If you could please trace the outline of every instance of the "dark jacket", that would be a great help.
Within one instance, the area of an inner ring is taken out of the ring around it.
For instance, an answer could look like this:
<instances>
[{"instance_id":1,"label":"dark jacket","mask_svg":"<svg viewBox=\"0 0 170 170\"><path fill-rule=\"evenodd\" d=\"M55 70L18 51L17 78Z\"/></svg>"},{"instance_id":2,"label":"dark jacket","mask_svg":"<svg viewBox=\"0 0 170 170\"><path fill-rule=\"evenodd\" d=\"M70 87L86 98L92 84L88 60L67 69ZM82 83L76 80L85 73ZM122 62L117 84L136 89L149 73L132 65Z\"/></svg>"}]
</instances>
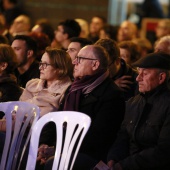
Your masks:
<instances>
[{"instance_id":1,"label":"dark jacket","mask_svg":"<svg viewBox=\"0 0 170 170\"><path fill-rule=\"evenodd\" d=\"M122 166L124 170L170 170L170 134L169 136L170 128L170 90L162 84L153 91L149 93L144 95L140 94L130 99L127 103L125 117L120 131L118 137L108 155L108 160L114 160L119 162Z\"/></svg>"},{"instance_id":2,"label":"dark jacket","mask_svg":"<svg viewBox=\"0 0 170 170\"><path fill-rule=\"evenodd\" d=\"M25 72L22 74L20 74L16 68L15 73L16 78L17 76L17 82L19 85L20 86L24 88L25 88L27 82L32 79L35 78L39 78L40 76L39 65L38 61L34 61L31 65L29 69Z\"/></svg>"},{"instance_id":3,"label":"dark jacket","mask_svg":"<svg viewBox=\"0 0 170 170\"><path fill-rule=\"evenodd\" d=\"M127 65L123 59L121 59L121 66L119 72L113 77L111 78L115 81L117 79L121 78L121 77L126 75L131 76L131 80L130 78L129 80L134 83L130 85L129 84L130 89L125 88L126 91L124 93L125 99L126 101L130 98L134 96L138 93L138 85L136 79L136 78L138 74L136 70L132 68L128 65Z\"/></svg>"},{"instance_id":4,"label":"dark jacket","mask_svg":"<svg viewBox=\"0 0 170 170\"><path fill-rule=\"evenodd\" d=\"M13 79L9 76L2 76L4 77L0 77L0 102L16 101L18 101L21 94L22 94L22 90Z\"/></svg>"},{"instance_id":5,"label":"dark jacket","mask_svg":"<svg viewBox=\"0 0 170 170\"><path fill-rule=\"evenodd\" d=\"M117 132L119 129L124 116L125 104L124 99L122 93L119 89L112 81L109 77L104 82L97 87L90 93L87 95L82 95L81 97L79 111L85 113L91 117L92 121L90 128L85 137L81 146L80 151L80 152L88 155L98 160L106 160L106 156L110 147L111 147L112 142L115 140ZM42 134L40 143L44 143L48 144L48 142L52 142L52 140L50 135L47 131L43 131L46 136ZM51 134L55 134L54 131L52 133L52 126L50 127L49 130Z\"/></svg>"}]
</instances>

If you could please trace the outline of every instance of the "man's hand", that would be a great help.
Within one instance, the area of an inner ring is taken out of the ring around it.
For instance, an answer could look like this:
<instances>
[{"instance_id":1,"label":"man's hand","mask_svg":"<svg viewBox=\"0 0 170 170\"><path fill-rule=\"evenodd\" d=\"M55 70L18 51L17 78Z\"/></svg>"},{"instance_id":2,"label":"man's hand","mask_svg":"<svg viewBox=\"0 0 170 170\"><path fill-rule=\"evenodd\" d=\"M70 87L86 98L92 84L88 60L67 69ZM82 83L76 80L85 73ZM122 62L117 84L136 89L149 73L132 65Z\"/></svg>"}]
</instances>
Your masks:
<instances>
[{"instance_id":1,"label":"man's hand","mask_svg":"<svg viewBox=\"0 0 170 170\"><path fill-rule=\"evenodd\" d=\"M133 77L130 76L124 75L126 76L123 76L119 78L114 81L117 86L123 91L126 91L131 88L128 86L134 83L128 79L130 79Z\"/></svg>"},{"instance_id":2,"label":"man's hand","mask_svg":"<svg viewBox=\"0 0 170 170\"><path fill-rule=\"evenodd\" d=\"M47 159L55 154L55 149L52 145L52 147L50 147L47 145L42 144L39 148L38 151L37 161L40 161L40 164L42 164L46 163Z\"/></svg>"}]
</instances>

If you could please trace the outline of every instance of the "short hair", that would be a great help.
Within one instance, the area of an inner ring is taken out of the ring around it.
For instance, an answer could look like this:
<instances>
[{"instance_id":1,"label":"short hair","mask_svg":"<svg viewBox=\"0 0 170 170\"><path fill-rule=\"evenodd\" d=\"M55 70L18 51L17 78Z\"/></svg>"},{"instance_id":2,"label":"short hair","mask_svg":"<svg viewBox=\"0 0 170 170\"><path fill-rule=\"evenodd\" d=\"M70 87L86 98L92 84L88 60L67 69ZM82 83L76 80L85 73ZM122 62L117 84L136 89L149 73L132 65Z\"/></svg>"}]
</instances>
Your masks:
<instances>
[{"instance_id":1,"label":"short hair","mask_svg":"<svg viewBox=\"0 0 170 170\"><path fill-rule=\"evenodd\" d=\"M136 61L140 58L139 51L139 46L131 41L126 40L128 41L123 41L118 44L119 48L122 48L128 50L130 53L130 58L132 63Z\"/></svg>"},{"instance_id":2,"label":"short hair","mask_svg":"<svg viewBox=\"0 0 170 170\"><path fill-rule=\"evenodd\" d=\"M99 45L105 48L109 55L109 59L111 62L115 62L119 57L120 59L120 50L116 42L117 41L115 41L111 39L107 38L108 39L100 39L94 44Z\"/></svg>"},{"instance_id":3,"label":"short hair","mask_svg":"<svg viewBox=\"0 0 170 170\"><path fill-rule=\"evenodd\" d=\"M77 23L79 22L77 22L73 19L67 19L63 21L61 21L58 25L64 26L63 27L64 33L67 33L68 34L68 38L77 37L80 35L81 29L80 25Z\"/></svg>"},{"instance_id":4,"label":"short hair","mask_svg":"<svg viewBox=\"0 0 170 170\"><path fill-rule=\"evenodd\" d=\"M16 35L13 40L13 41L18 40L22 40L26 42L26 46L28 50L33 50L34 54L34 57L36 55L37 51L37 45L35 40L31 37L27 35Z\"/></svg>"},{"instance_id":5,"label":"short hair","mask_svg":"<svg viewBox=\"0 0 170 170\"><path fill-rule=\"evenodd\" d=\"M70 42L76 42L80 43L81 48L85 47L84 46L93 44L94 43L90 40L86 38L76 37L72 37L71 39L70 37Z\"/></svg>"},{"instance_id":6,"label":"short hair","mask_svg":"<svg viewBox=\"0 0 170 170\"><path fill-rule=\"evenodd\" d=\"M72 61L69 55L66 51L60 49L49 47L47 47L45 51L48 55L50 59L52 65L53 63L54 67L59 69L59 79L61 79L68 76L71 77L72 77L73 73L73 66Z\"/></svg>"},{"instance_id":7,"label":"short hair","mask_svg":"<svg viewBox=\"0 0 170 170\"><path fill-rule=\"evenodd\" d=\"M43 33L44 33L48 36L52 43L52 41L53 41L55 36L54 29L50 23L46 20L44 19L42 19L38 21L37 22L36 24L40 26Z\"/></svg>"},{"instance_id":8,"label":"short hair","mask_svg":"<svg viewBox=\"0 0 170 170\"><path fill-rule=\"evenodd\" d=\"M107 51L102 46L98 45L91 45L94 47L92 48L94 56L99 60L100 64L99 68L102 69L107 69L108 67L109 57Z\"/></svg>"},{"instance_id":9,"label":"short hair","mask_svg":"<svg viewBox=\"0 0 170 170\"><path fill-rule=\"evenodd\" d=\"M94 15L92 18L98 17L97 18L101 19L104 24L108 22L107 21L106 17L99 15Z\"/></svg>"},{"instance_id":10,"label":"short hair","mask_svg":"<svg viewBox=\"0 0 170 170\"><path fill-rule=\"evenodd\" d=\"M0 63L2 62L6 62L8 64L6 70L5 68L5 73L8 74L14 73L13 72L14 70L17 66L17 58L15 53L13 49L10 45L6 44L0 44Z\"/></svg>"}]
</instances>

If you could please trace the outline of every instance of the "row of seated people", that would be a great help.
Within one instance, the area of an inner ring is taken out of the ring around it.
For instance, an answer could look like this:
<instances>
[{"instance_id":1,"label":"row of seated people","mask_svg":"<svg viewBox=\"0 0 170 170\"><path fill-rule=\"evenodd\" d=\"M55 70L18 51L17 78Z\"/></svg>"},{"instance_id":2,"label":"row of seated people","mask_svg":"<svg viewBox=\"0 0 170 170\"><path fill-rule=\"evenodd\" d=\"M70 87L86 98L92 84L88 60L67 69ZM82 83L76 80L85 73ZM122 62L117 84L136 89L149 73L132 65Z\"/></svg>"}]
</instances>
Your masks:
<instances>
[{"instance_id":1,"label":"row of seated people","mask_svg":"<svg viewBox=\"0 0 170 170\"><path fill-rule=\"evenodd\" d=\"M166 87L168 82L168 71L170 67L169 55L162 53L154 53L142 58L136 62L135 67L139 67L139 74L136 79L139 84L139 94L128 101L125 110L125 99L121 89L117 87L110 75L111 68L108 71L108 66L114 66L113 57L107 48L110 42L110 49L114 45L119 49L114 41L110 39L101 39L93 45L88 45L82 48L72 61L70 57L66 51L55 48L47 48L39 64L40 74L40 79L33 79L28 82L22 94L19 88L20 100L25 101L32 102L38 105L41 110L42 116L50 111L63 110L70 110L83 112L90 116L92 120L91 126L84 140L75 164L74 169L89 169L95 166L98 161L102 160L107 163L109 167L129 169L153 169L168 168L169 156L167 152L169 145L167 132L168 128L168 122L169 92ZM48 124L43 131L41 136L38 157L40 164L44 163L47 169L51 166L52 158L47 161L51 155L48 151L55 142L55 129L52 124ZM11 82L15 85L15 81L10 74L15 67L14 65L16 56L11 47L8 45L1 45L2 52L1 75L12 80ZM120 128L122 122L122 124L119 137L116 141L117 132ZM116 140L111 150L107 160L107 155L112 144ZM37 169L45 168L37 164ZM71 73L74 66L73 77ZM106 48L103 42L107 42ZM161 98L166 98L166 102ZM9 51L12 55L8 55ZM117 54L120 52L117 49ZM5 57L8 56L8 61ZM155 161L155 164L150 163ZM155 122L157 128L155 129Z\"/></svg>"},{"instance_id":2,"label":"row of seated people","mask_svg":"<svg viewBox=\"0 0 170 170\"><path fill-rule=\"evenodd\" d=\"M39 106L41 110L42 116L50 111L63 110L75 110L83 112L89 115L92 119L92 124L81 150L75 168L80 169L92 167L100 160L107 162L106 157L108 151L116 137L117 132L123 119L125 107L125 101L136 94L137 86L137 81L142 81L135 78L138 76L136 70L127 64L124 60L120 59L120 53L118 44L114 41L110 39L101 39L96 42L95 45L90 45L83 48L78 43L79 50L77 51L73 48L69 46L76 44L78 40L72 38L67 51L54 48L47 48L43 53L40 64L37 61L37 70L33 72L33 76L36 72L40 75L25 83L24 89L19 88L18 99L30 102L33 102ZM17 85L14 78L11 73L16 67L11 63L19 62L20 59L20 67L16 70L21 72L35 62L35 57L34 48L36 47L36 43L25 45L28 41L21 38L23 37L29 39L28 36L19 35L21 36L16 36L11 46L1 44L2 52L2 56L10 56L4 52L10 51L12 57L7 60L3 57L1 64L2 76L9 79L13 84ZM50 139L49 137L43 137L43 133L40 144L46 144L40 146L39 157L40 162L46 162L47 155L42 154L41 150L48 149L47 145L52 146L55 140L51 138L52 141L44 141L44 139ZM162 57L156 65L145 65L135 65L144 68L150 68L155 67L161 69L170 69L166 66L170 60L165 61L165 66L160 67L158 63L162 63ZM138 90L143 93L150 91L155 88L159 83L155 85L149 89L141 91L142 82ZM159 75L162 81L162 75L165 71L159 70ZM159 51L165 51L158 47L158 42L155 48ZM122 157L120 159L112 158L116 164ZM48 135L53 136L54 132L49 131ZM11 69L8 73L9 63L14 66L10 66ZM27 63L27 57L31 64L25 65ZM112 167L113 161L107 164ZM70 57L71 53L75 53L71 59ZM114 166L124 166L121 163ZM105 48L108 53L107 54L101 46ZM12 53L12 48L14 49L16 54ZM16 100L16 99L7 99L7 101ZM74 66L74 71L72 76L73 64ZM8 97L14 97L15 95L11 96L9 93ZM12 93L5 88L6 92ZM45 94L48 98L43 98ZM109 65L109 73L107 70ZM48 126L45 130L49 130ZM18 47L18 42L21 45ZM165 167L166 163L162 165ZM1 93L2 96L5 93Z\"/></svg>"}]
</instances>

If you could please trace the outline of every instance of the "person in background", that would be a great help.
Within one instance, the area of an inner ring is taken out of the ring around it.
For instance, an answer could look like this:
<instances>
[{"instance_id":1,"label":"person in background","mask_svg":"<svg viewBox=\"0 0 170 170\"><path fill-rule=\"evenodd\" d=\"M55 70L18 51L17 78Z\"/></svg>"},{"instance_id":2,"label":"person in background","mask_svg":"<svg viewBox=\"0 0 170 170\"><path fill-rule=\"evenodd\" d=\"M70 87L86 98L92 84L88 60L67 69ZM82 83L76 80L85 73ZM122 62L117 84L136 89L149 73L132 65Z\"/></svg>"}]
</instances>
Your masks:
<instances>
[{"instance_id":1,"label":"person in background","mask_svg":"<svg viewBox=\"0 0 170 170\"><path fill-rule=\"evenodd\" d=\"M73 19L66 19L66 20L59 22L58 27L57 25L57 30L55 32L55 37L56 41L60 44L62 49L66 51L68 48L69 43L70 45L70 38L75 37L79 37L81 31L81 27L79 26L78 22L77 22Z\"/></svg>"},{"instance_id":2,"label":"person in background","mask_svg":"<svg viewBox=\"0 0 170 170\"><path fill-rule=\"evenodd\" d=\"M40 75L40 79L33 79L27 82L26 87L23 92L20 98L20 101L25 101L36 104L36 105L40 107L41 112L40 116L44 116L42 115L49 113L47 112L57 111L64 97L64 94L67 88L71 85L71 81L69 76L72 72L72 68L73 68L70 56L64 51L59 49L48 47L43 55L40 64L39 62Z\"/></svg>"},{"instance_id":3,"label":"person in background","mask_svg":"<svg viewBox=\"0 0 170 170\"><path fill-rule=\"evenodd\" d=\"M81 48L82 48L87 45L91 45L92 43L92 41L88 40L90 39L78 37L74 37L70 39L70 45L69 43L68 49L67 51L70 56L72 60L73 61L76 57Z\"/></svg>"},{"instance_id":4,"label":"person in background","mask_svg":"<svg viewBox=\"0 0 170 170\"><path fill-rule=\"evenodd\" d=\"M108 39L102 39L98 40L95 44L99 45L105 48L109 55L109 66L110 76L111 78L118 87L123 91L125 98L126 101L137 93L137 84L136 79L137 75L137 71L128 65L124 60L120 58L120 51L116 41L106 38Z\"/></svg>"},{"instance_id":5,"label":"person in background","mask_svg":"<svg viewBox=\"0 0 170 170\"><path fill-rule=\"evenodd\" d=\"M25 88L26 83L33 78L39 78L40 74L39 69L39 64L37 60L36 59L37 45L35 41L30 36L24 35L19 35L15 36L11 46L14 50L17 56L17 60L18 64L17 68L15 70L15 74L17 78L17 82L21 87Z\"/></svg>"},{"instance_id":6,"label":"person in background","mask_svg":"<svg viewBox=\"0 0 170 170\"><path fill-rule=\"evenodd\" d=\"M17 35L28 35L30 31L31 27L31 21L30 17L29 17L26 15L20 15L16 18L15 19L12 25L11 26L10 25L9 32L13 37Z\"/></svg>"},{"instance_id":7,"label":"person in background","mask_svg":"<svg viewBox=\"0 0 170 170\"><path fill-rule=\"evenodd\" d=\"M100 31L107 22L106 18L105 18L101 16L95 15L97 16L93 16L91 19L91 21L89 27L89 33L88 37L94 44L99 38Z\"/></svg>"},{"instance_id":8,"label":"person in background","mask_svg":"<svg viewBox=\"0 0 170 170\"><path fill-rule=\"evenodd\" d=\"M84 38L88 38L89 32L89 25L87 21L83 19L79 18L76 18L75 21L77 21L81 28L81 31L79 37Z\"/></svg>"},{"instance_id":9,"label":"person in background","mask_svg":"<svg viewBox=\"0 0 170 170\"><path fill-rule=\"evenodd\" d=\"M170 129L170 109L169 105L170 101L170 91L168 87L168 83L170 66L170 55L163 53L149 53L146 57L142 58L133 64L138 68L139 75L136 79L139 85L139 94L129 100L126 104L126 110L124 120L122 124L116 140L113 145L108 155L108 166L114 170L128 170L126 169L135 170L166 170L170 169L170 137L169 133Z\"/></svg>"},{"instance_id":10,"label":"person in background","mask_svg":"<svg viewBox=\"0 0 170 170\"><path fill-rule=\"evenodd\" d=\"M132 42L136 44L139 48L139 55L140 57L144 57L149 53L153 52L153 47L151 43L148 39L144 38L135 38L137 39L133 39Z\"/></svg>"},{"instance_id":11,"label":"person in background","mask_svg":"<svg viewBox=\"0 0 170 170\"><path fill-rule=\"evenodd\" d=\"M11 47L9 45L5 44L0 44L0 102L17 101L18 101L20 96L22 93L22 88L17 84L15 75L14 74L14 70L17 66L17 58L15 53Z\"/></svg>"},{"instance_id":12,"label":"person in background","mask_svg":"<svg viewBox=\"0 0 170 170\"><path fill-rule=\"evenodd\" d=\"M45 51L46 47L50 46L51 44L51 42L48 36L45 34L41 32L30 32L29 36L31 37L36 41L37 47L36 59L39 61L41 60L41 58Z\"/></svg>"},{"instance_id":13,"label":"person in background","mask_svg":"<svg viewBox=\"0 0 170 170\"><path fill-rule=\"evenodd\" d=\"M158 23L158 24L155 31L156 32L156 36L157 38L158 39L164 36L169 35L170 35L170 19L161 19Z\"/></svg>"},{"instance_id":14,"label":"person in background","mask_svg":"<svg viewBox=\"0 0 170 170\"><path fill-rule=\"evenodd\" d=\"M118 29L120 27L116 26L115 26L107 24L105 25L104 25L102 29L100 31L99 38L102 39L109 38L114 40L117 41Z\"/></svg>"},{"instance_id":15,"label":"person in background","mask_svg":"<svg viewBox=\"0 0 170 170\"><path fill-rule=\"evenodd\" d=\"M154 52L162 52L166 53L170 55L170 35L166 35L168 36L165 36L156 41L154 47Z\"/></svg>"},{"instance_id":16,"label":"person in background","mask_svg":"<svg viewBox=\"0 0 170 170\"><path fill-rule=\"evenodd\" d=\"M117 41L119 42L124 41L131 40L138 37L138 30L137 26L133 23L127 20L126 20L122 22L119 28L118 33Z\"/></svg>"},{"instance_id":17,"label":"person in background","mask_svg":"<svg viewBox=\"0 0 170 170\"><path fill-rule=\"evenodd\" d=\"M118 45L120 49L120 56L128 65L132 66L132 64L140 58L140 50L139 46L131 41L123 41L119 43L118 44Z\"/></svg>"}]
</instances>

